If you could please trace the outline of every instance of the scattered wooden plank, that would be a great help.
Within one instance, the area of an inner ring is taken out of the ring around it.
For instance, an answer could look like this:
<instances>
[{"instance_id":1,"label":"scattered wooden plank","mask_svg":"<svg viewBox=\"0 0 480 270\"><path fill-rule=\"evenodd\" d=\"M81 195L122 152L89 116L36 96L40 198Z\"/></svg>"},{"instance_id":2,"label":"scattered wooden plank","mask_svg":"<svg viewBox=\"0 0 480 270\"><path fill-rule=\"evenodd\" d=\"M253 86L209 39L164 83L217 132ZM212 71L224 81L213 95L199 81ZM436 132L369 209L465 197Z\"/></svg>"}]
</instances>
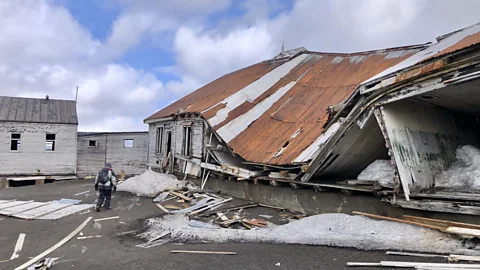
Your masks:
<instances>
[{"instance_id":1,"label":"scattered wooden plank","mask_svg":"<svg viewBox=\"0 0 480 270\"><path fill-rule=\"evenodd\" d=\"M371 180L348 180L347 179L346 184L351 185L367 185L371 186L379 184L379 181ZM342 182L341 184L343 184Z\"/></svg>"},{"instance_id":2,"label":"scattered wooden plank","mask_svg":"<svg viewBox=\"0 0 480 270\"><path fill-rule=\"evenodd\" d=\"M95 236L82 236L75 238L78 240L88 239L95 238L99 238L103 236L101 235L97 235Z\"/></svg>"},{"instance_id":3,"label":"scattered wooden plank","mask_svg":"<svg viewBox=\"0 0 480 270\"><path fill-rule=\"evenodd\" d=\"M381 261L380 264L384 267L397 267L412 268L420 266L421 267L451 268L456 269L480 269L480 265L478 264L462 264L440 263L432 263L416 262L412 262L390 261Z\"/></svg>"},{"instance_id":4,"label":"scattered wooden plank","mask_svg":"<svg viewBox=\"0 0 480 270\"><path fill-rule=\"evenodd\" d=\"M480 230L466 228L456 227L449 227L444 231L446 232L463 236L474 237L480 237Z\"/></svg>"},{"instance_id":5,"label":"scattered wooden plank","mask_svg":"<svg viewBox=\"0 0 480 270\"><path fill-rule=\"evenodd\" d=\"M181 207L174 205L169 204L165 206L165 208L178 210L182 208Z\"/></svg>"},{"instance_id":6,"label":"scattered wooden plank","mask_svg":"<svg viewBox=\"0 0 480 270\"><path fill-rule=\"evenodd\" d=\"M367 266L380 267L382 266L381 263L364 262L347 262L346 266Z\"/></svg>"},{"instance_id":7,"label":"scattered wooden plank","mask_svg":"<svg viewBox=\"0 0 480 270\"><path fill-rule=\"evenodd\" d=\"M458 255L452 254L448 256L448 258L450 262L467 261L476 261L476 262L480 261L480 256L476 256Z\"/></svg>"},{"instance_id":8,"label":"scattered wooden plank","mask_svg":"<svg viewBox=\"0 0 480 270\"><path fill-rule=\"evenodd\" d=\"M384 267L388 267L411 268L417 268L418 267L422 269L476 269L480 269L480 264L462 264L440 263L435 263L413 262L391 261L381 261L380 263L364 262L347 262L347 266L363 266Z\"/></svg>"},{"instance_id":9,"label":"scattered wooden plank","mask_svg":"<svg viewBox=\"0 0 480 270\"><path fill-rule=\"evenodd\" d=\"M174 191L170 191L169 193L186 201L191 201L191 198L189 198L180 193Z\"/></svg>"},{"instance_id":10,"label":"scattered wooden plank","mask_svg":"<svg viewBox=\"0 0 480 270\"><path fill-rule=\"evenodd\" d=\"M241 221L244 222L250 225L253 225L258 227L265 228L267 227L267 222L263 220L259 219L255 219L247 220L249 219L245 219Z\"/></svg>"},{"instance_id":11,"label":"scattered wooden plank","mask_svg":"<svg viewBox=\"0 0 480 270\"><path fill-rule=\"evenodd\" d=\"M270 208L282 211L286 209L285 208L274 206L263 204L258 204L258 206L263 207Z\"/></svg>"},{"instance_id":12,"label":"scattered wooden plank","mask_svg":"<svg viewBox=\"0 0 480 270\"><path fill-rule=\"evenodd\" d=\"M165 208L165 207L158 203L155 205L162 210L164 212L168 214L170 211Z\"/></svg>"},{"instance_id":13,"label":"scattered wooden plank","mask_svg":"<svg viewBox=\"0 0 480 270\"><path fill-rule=\"evenodd\" d=\"M16 244L14 248L14 251L10 259L11 260L15 259L19 257L19 255L18 253L22 250L26 234L22 233L20 233L18 238Z\"/></svg>"},{"instance_id":14,"label":"scattered wooden plank","mask_svg":"<svg viewBox=\"0 0 480 270\"><path fill-rule=\"evenodd\" d=\"M479 229L480 231L480 225L466 223L456 222L452 221L435 219L420 217L407 215L403 215L403 218L411 221L423 223L435 226L443 227L447 228L448 227L460 227L474 229Z\"/></svg>"},{"instance_id":15,"label":"scattered wooden plank","mask_svg":"<svg viewBox=\"0 0 480 270\"><path fill-rule=\"evenodd\" d=\"M250 204L239 206L222 209L218 209L217 211L208 211L202 214L198 215L199 216L206 216L210 215L215 214L218 212L227 212L242 209L250 208L260 206L256 203L254 204Z\"/></svg>"},{"instance_id":16,"label":"scattered wooden plank","mask_svg":"<svg viewBox=\"0 0 480 270\"><path fill-rule=\"evenodd\" d=\"M21 265L14 269L17 270L21 270L25 269L34 263L41 259L55 250L66 243L67 242L82 230L83 230L88 223L92 218L93 217L89 217L73 231L63 239L59 242L45 251Z\"/></svg>"},{"instance_id":17,"label":"scattered wooden plank","mask_svg":"<svg viewBox=\"0 0 480 270\"><path fill-rule=\"evenodd\" d=\"M219 213L216 213L219 218L223 221L227 221L230 219L227 217L222 213L218 212Z\"/></svg>"},{"instance_id":18,"label":"scattered wooden plank","mask_svg":"<svg viewBox=\"0 0 480 270\"><path fill-rule=\"evenodd\" d=\"M114 216L112 217L97 219L95 219L94 222L104 221L106 220L117 219L120 217L118 216Z\"/></svg>"},{"instance_id":19,"label":"scattered wooden plank","mask_svg":"<svg viewBox=\"0 0 480 270\"><path fill-rule=\"evenodd\" d=\"M430 225L416 222L410 221L394 218L382 216L366 213L354 211L352 214L365 216L368 217L376 219L386 220L391 221L403 223L413 225L419 226L432 229L443 231L444 229L443 227L435 226Z\"/></svg>"},{"instance_id":20,"label":"scattered wooden plank","mask_svg":"<svg viewBox=\"0 0 480 270\"><path fill-rule=\"evenodd\" d=\"M418 253L400 252L391 251L387 251L386 254L389 255L409 256L419 257L436 258L447 258L450 256L446 255L432 254Z\"/></svg>"},{"instance_id":21,"label":"scattered wooden plank","mask_svg":"<svg viewBox=\"0 0 480 270\"><path fill-rule=\"evenodd\" d=\"M241 224L246 228L250 230L253 228L253 227L248 224L247 223L242 221Z\"/></svg>"},{"instance_id":22,"label":"scattered wooden plank","mask_svg":"<svg viewBox=\"0 0 480 270\"><path fill-rule=\"evenodd\" d=\"M183 253L200 254L208 254L225 255L236 255L236 252L225 252L209 251L205 251L187 250L172 250L169 252L174 253Z\"/></svg>"},{"instance_id":23,"label":"scattered wooden plank","mask_svg":"<svg viewBox=\"0 0 480 270\"><path fill-rule=\"evenodd\" d=\"M476 215L480 215L480 206L475 206L469 205L463 202L448 202L442 201L420 200L413 200L407 201L403 199L399 199L397 198L394 204L402 207L402 208L423 210L425 211L442 212L459 214Z\"/></svg>"},{"instance_id":24,"label":"scattered wooden plank","mask_svg":"<svg viewBox=\"0 0 480 270\"><path fill-rule=\"evenodd\" d=\"M204 208L194 211L191 212L190 215L194 215L207 210L220 205L232 200L234 198L228 198L230 199L226 199L222 201L220 201L216 203L208 205Z\"/></svg>"},{"instance_id":25,"label":"scattered wooden plank","mask_svg":"<svg viewBox=\"0 0 480 270\"><path fill-rule=\"evenodd\" d=\"M448 200L469 201L480 201L480 194L465 193L455 192L444 192L438 191L434 193L422 193L410 194L411 199L412 198L421 198L440 199Z\"/></svg>"}]
</instances>

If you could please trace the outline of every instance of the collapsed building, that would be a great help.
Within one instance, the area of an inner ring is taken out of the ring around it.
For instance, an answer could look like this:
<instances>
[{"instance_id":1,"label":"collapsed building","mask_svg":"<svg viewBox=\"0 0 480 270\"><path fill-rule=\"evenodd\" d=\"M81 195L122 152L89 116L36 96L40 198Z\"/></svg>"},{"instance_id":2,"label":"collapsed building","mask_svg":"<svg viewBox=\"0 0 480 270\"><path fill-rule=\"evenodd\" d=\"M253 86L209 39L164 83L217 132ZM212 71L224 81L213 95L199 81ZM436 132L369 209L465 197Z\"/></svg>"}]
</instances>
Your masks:
<instances>
[{"instance_id":1,"label":"collapsed building","mask_svg":"<svg viewBox=\"0 0 480 270\"><path fill-rule=\"evenodd\" d=\"M150 165L165 165L168 157L170 166L187 173L199 176L202 167L242 178L249 178L268 175L280 172L290 178L298 178L309 165L320 148L339 125L337 120L343 118L351 108L345 107L346 102L362 82L399 63L423 49L423 45L347 54L312 52L302 48L284 52L273 58L223 76L152 115L144 121L149 124L150 144ZM373 160L387 156L387 150L364 155L354 169L349 171L350 176L355 176ZM328 171L328 176L344 176L345 168L352 168L352 163L347 161ZM377 145L382 144L380 129L377 138L371 138Z\"/></svg>"},{"instance_id":2,"label":"collapsed building","mask_svg":"<svg viewBox=\"0 0 480 270\"><path fill-rule=\"evenodd\" d=\"M462 189L442 191L435 187L435 178L454 164L459 146L479 146L479 59L480 25L477 24L437 38L435 43L348 54L312 52L302 48L283 52L273 58L223 76L148 117L143 121L149 125L149 165L163 167L170 171L177 171L207 179L211 170L243 179L286 180L294 184L329 183L339 180L354 179L370 164L378 160L388 160L392 168L390 191L383 192L392 203L415 209L433 209L440 204L436 201L414 201L410 198L446 199L461 198L479 202L475 195L466 196ZM440 208L454 213L459 206L446 201ZM468 214L476 213L477 209L462 211ZM331 187L344 188L337 183Z\"/></svg>"}]
</instances>

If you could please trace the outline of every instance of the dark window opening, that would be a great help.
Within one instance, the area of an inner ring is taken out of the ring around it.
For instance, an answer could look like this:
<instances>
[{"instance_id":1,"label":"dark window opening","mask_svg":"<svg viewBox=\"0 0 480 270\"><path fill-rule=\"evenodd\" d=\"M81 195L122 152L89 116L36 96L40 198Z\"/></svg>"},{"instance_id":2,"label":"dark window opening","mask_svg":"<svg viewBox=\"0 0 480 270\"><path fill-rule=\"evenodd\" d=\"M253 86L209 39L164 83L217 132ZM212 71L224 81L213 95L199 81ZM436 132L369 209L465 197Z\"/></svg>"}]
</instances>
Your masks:
<instances>
[{"instance_id":1,"label":"dark window opening","mask_svg":"<svg viewBox=\"0 0 480 270\"><path fill-rule=\"evenodd\" d=\"M11 136L11 141L10 150L13 151L18 151L20 150L21 138L21 134L16 133L12 133Z\"/></svg>"},{"instance_id":2,"label":"dark window opening","mask_svg":"<svg viewBox=\"0 0 480 270\"><path fill-rule=\"evenodd\" d=\"M166 152L167 154L171 152L171 146L172 142L171 137L171 131L168 131L167 134L167 145L166 145L167 147Z\"/></svg>"},{"instance_id":3,"label":"dark window opening","mask_svg":"<svg viewBox=\"0 0 480 270\"><path fill-rule=\"evenodd\" d=\"M55 146L56 134L46 134L46 148L45 146L46 151L55 151Z\"/></svg>"},{"instance_id":4,"label":"dark window opening","mask_svg":"<svg viewBox=\"0 0 480 270\"><path fill-rule=\"evenodd\" d=\"M124 148L133 148L133 139L125 139L124 142Z\"/></svg>"},{"instance_id":5,"label":"dark window opening","mask_svg":"<svg viewBox=\"0 0 480 270\"><path fill-rule=\"evenodd\" d=\"M184 133L183 140L183 146L182 144L183 153L181 153L185 156L191 156L192 144L192 137L191 128L190 126L186 126L184 127L183 128L183 135Z\"/></svg>"},{"instance_id":6,"label":"dark window opening","mask_svg":"<svg viewBox=\"0 0 480 270\"><path fill-rule=\"evenodd\" d=\"M159 127L158 129L157 127L156 142L156 153L162 153L163 143L163 137L164 129L163 127Z\"/></svg>"},{"instance_id":7,"label":"dark window opening","mask_svg":"<svg viewBox=\"0 0 480 270\"><path fill-rule=\"evenodd\" d=\"M95 140L89 140L89 147L97 147L97 141Z\"/></svg>"}]
</instances>

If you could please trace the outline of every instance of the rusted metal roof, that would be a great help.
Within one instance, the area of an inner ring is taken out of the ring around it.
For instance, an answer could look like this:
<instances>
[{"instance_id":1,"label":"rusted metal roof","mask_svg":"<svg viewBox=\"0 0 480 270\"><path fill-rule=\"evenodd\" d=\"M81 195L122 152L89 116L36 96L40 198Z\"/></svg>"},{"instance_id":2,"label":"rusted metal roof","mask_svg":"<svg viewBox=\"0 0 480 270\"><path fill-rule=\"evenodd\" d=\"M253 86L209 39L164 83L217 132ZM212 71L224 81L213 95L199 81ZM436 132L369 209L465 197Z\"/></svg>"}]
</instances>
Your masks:
<instances>
[{"instance_id":1,"label":"rusted metal roof","mask_svg":"<svg viewBox=\"0 0 480 270\"><path fill-rule=\"evenodd\" d=\"M160 118L182 111L201 113L232 150L249 162L282 165L305 162L312 158L315 148L312 144L322 142L319 138L324 131L324 126L329 116L329 107L341 103L353 93L360 83L386 69L395 65L418 52L423 47L414 46L348 54L322 53L303 51L282 63L275 61L266 61L224 76L200 89L151 116L145 120Z\"/></svg>"},{"instance_id":2,"label":"rusted metal roof","mask_svg":"<svg viewBox=\"0 0 480 270\"><path fill-rule=\"evenodd\" d=\"M14 97L8 97L0 96L0 121L7 122L21 122L44 123L74 124L78 124L78 121L75 101L67 100L42 99Z\"/></svg>"},{"instance_id":3,"label":"rusted metal roof","mask_svg":"<svg viewBox=\"0 0 480 270\"><path fill-rule=\"evenodd\" d=\"M425 62L448 55L475 45L480 44L480 23L478 23L473 25L438 38L438 43L431 44L424 49L403 61L385 70L362 83L362 85L369 85L383 79L388 78L399 72ZM362 89L361 93L368 93L376 89Z\"/></svg>"}]
</instances>

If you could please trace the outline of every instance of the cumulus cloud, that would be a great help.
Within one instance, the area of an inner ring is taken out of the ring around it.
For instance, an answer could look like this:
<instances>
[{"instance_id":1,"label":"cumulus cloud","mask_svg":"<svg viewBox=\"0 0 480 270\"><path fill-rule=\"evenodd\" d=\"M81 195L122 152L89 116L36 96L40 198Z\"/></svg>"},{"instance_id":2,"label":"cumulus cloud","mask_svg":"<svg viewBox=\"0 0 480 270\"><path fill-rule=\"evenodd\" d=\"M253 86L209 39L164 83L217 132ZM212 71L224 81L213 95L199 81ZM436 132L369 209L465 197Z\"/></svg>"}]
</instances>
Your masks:
<instances>
[{"instance_id":1,"label":"cumulus cloud","mask_svg":"<svg viewBox=\"0 0 480 270\"><path fill-rule=\"evenodd\" d=\"M81 130L145 130L146 126L140 121L156 109L156 100L161 99L164 93L163 84L155 76L133 68L125 64L119 64L112 62L99 62L97 59L106 46L96 39L76 21L66 9L52 5L50 1L1 1L0 6L0 58L0 95L22 96L43 98L47 93L51 98L64 99L75 99L75 87L79 87L78 111Z\"/></svg>"}]
</instances>

